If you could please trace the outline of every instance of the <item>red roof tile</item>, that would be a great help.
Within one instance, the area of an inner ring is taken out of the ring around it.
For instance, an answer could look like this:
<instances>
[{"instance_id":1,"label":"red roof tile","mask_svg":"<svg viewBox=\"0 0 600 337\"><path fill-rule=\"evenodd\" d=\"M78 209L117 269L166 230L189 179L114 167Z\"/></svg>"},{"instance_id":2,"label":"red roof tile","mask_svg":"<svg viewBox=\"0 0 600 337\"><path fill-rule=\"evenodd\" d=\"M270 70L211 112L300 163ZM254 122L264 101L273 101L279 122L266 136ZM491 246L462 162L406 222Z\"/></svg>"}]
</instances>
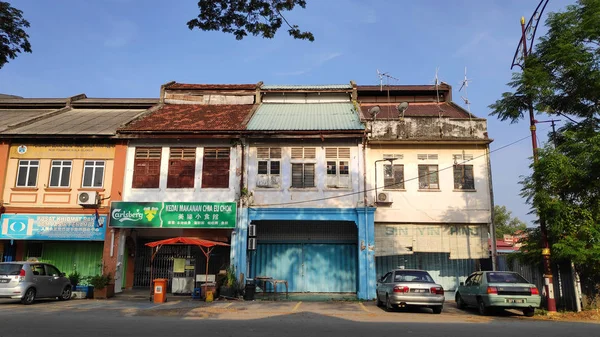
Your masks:
<instances>
[{"instance_id":1,"label":"red roof tile","mask_svg":"<svg viewBox=\"0 0 600 337\"><path fill-rule=\"evenodd\" d=\"M457 118L469 118L468 112L452 103L443 102L438 105L437 103L420 102L418 103L410 103L404 114L405 117L438 117L440 113L442 117ZM361 103L361 119L371 119L369 109L375 106L380 106L380 112L376 118L379 119L396 119L400 116L397 107L398 103L394 103L390 104L386 103Z\"/></svg>"},{"instance_id":2,"label":"red roof tile","mask_svg":"<svg viewBox=\"0 0 600 337\"><path fill-rule=\"evenodd\" d=\"M255 105L208 105L186 104L167 104L158 110L151 113L123 128L119 131L235 131L244 130L250 113Z\"/></svg>"},{"instance_id":3,"label":"red roof tile","mask_svg":"<svg viewBox=\"0 0 600 337\"><path fill-rule=\"evenodd\" d=\"M257 84L195 84L177 83L173 83L167 87L167 89L180 90L194 90L192 89L201 90L254 90L257 88Z\"/></svg>"}]
</instances>

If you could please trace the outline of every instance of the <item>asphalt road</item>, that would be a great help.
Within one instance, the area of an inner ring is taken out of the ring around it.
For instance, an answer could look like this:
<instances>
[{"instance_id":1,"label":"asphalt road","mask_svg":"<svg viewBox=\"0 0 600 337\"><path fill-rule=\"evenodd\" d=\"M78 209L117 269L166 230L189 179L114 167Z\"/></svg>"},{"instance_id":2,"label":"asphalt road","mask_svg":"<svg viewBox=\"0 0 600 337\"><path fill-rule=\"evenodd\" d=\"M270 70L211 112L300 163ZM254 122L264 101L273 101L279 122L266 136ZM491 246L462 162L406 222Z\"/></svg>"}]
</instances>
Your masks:
<instances>
[{"instance_id":1,"label":"asphalt road","mask_svg":"<svg viewBox=\"0 0 600 337\"><path fill-rule=\"evenodd\" d=\"M47 301L28 306L10 302L0 304L0 337L49 336L142 336L152 337L209 336L303 337L322 336L332 337L365 336L482 336L488 337L503 336L542 336L546 337L563 336L600 336L600 324L539 321L509 314L496 317L482 317L473 312L463 312L448 306L441 315L434 315L427 311L386 312L370 303L313 303L291 302L274 303L234 302L214 303L207 305L181 301L157 306L149 302L81 301L63 302Z\"/></svg>"}]
</instances>

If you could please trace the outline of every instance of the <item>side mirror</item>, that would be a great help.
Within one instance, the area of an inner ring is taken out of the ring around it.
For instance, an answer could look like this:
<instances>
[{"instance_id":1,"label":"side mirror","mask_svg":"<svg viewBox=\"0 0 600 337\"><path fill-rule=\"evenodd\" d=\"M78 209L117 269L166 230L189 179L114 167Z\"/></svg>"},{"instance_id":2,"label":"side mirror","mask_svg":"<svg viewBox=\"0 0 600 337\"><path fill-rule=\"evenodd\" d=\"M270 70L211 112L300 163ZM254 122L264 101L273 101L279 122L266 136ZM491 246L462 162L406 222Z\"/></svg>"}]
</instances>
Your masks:
<instances>
[{"instance_id":1,"label":"side mirror","mask_svg":"<svg viewBox=\"0 0 600 337\"><path fill-rule=\"evenodd\" d=\"M460 286L464 286L464 282L460 282L459 284Z\"/></svg>"}]
</instances>

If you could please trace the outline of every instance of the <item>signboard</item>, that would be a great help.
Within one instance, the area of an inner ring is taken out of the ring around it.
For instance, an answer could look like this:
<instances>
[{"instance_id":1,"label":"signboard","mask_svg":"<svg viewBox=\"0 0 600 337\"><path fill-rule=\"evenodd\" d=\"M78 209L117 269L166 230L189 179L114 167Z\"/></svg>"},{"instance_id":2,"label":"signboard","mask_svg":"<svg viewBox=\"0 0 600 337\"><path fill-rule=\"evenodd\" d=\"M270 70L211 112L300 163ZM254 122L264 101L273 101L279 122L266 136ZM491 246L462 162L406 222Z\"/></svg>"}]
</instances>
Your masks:
<instances>
[{"instance_id":1,"label":"signboard","mask_svg":"<svg viewBox=\"0 0 600 337\"><path fill-rule=\"evenodd\" d=\"M76 241L104 241L105 235L105 230L104 226L107 221L107 216L101 214L97 219L95 214L89 215L57 214L2 214L0 220L0 239L27 240L53 240Z\"/></svg>"},{"instance_id":2,"label":"signboard","mask_svg":"<svg viewBox=\"0 0 600 337\"><path fill-rule=\"evenodd\" d=\"M123 228L235 228L236 216L236 204L232 202L122 202L114 202L111 204L110 223L110 227Z\"/></svg>"},{"instance_id":3,"label":"signboard","mask_svg":"<svg viewBox=\"0 0 600 337\"><path fill-rule=\"evenodd\" d=\"M44 145L22 144L16 144L10 147L10 158L29 159L40 159L44 158L57 159L110 159L114 158L114 145L104 145L100 144L94 145L72 145L64 144Z\"/></svg>"}]
</instances>

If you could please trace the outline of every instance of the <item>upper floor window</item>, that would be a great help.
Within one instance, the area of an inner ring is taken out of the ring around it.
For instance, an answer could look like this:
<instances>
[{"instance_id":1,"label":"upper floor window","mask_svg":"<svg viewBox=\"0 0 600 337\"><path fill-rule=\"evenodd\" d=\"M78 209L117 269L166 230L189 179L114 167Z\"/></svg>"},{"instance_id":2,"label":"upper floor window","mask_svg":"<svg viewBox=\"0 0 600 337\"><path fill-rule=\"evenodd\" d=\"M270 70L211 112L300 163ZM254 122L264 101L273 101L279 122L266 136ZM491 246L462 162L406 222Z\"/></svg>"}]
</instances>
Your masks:
<instances>
[{"instance_id":1,"label":"upper floor window","mask_svg":"<svg viewBox=\"0 0 600 337\"><path fill-rule=\"evenodd\" d=\"M230 148L205 148L204 151L202 181L202 188L229 188Z\"/></svg>"},{"instance_id":2,"label":"upper floor window","mask_svg":"<svg viewBox=\"0 0 600 337\"><path fill-rule=\"evenodd\" d=\"M196 159L196 148L188 147L186 148L171 148L170 152L168 173L167 184L167 188L194 188Z\"/></svg>"},{"instance_id":3,"label":"upper floor window","mask_svg":"<svg viewBox=\"0 0 600 337\"><path fill-rule=\"evenodd\" d=\"M419 189L439 189L438 165L418 165L419 185Z\"/></svg>"},{"instance_id":4,"label":"upper floor window","mask_svg":"<svg viewBox=\"0 0 600 337\"><path fill-rule=\"evenodd\" d=\"M405 189L404 180L404 164L397 164L391 165L387 164L389 165L384 165L384 189Z\"/></svg>"},{"instance_id":5,"label":"upper floor window","mask_svg":"<svg viewBox=\"0 0 600 337\"><path fill-rule=\"evenodd\" d=\"M133 178L132 188L159 188L160 180L160 168L162 147L150 147L148 148L136 148L135 152L135 156Z\"/></svg>"},{"instance_id":6,"label":"upper floor window","mask_svg":"<svg viewBox=\"0 0 600 337\"><path fill-rule=\"evenodd\" d=\"M454 165L454 189L461 190L474 190L475 188L474 182L473 165Z\"/></svg>"},{"instance_id":7,"label":"upper floor window","mask_svg":"<svg viewBox=\"0 0 600 337\"><path fill-rule=\"evenodd\" d=\"M350 156L350 148L326 148L325 152L327 167L327 182L326 180L327 187L334 188L349 188L350 186L349 162Z\"/></svg>"},{"instance_id":8,"label":"upper floor window","mask_svg":"<svg viewBox=\"0 0 600 337\"><path fill-rule=\"evenodd\" d=\"M52 160L51 165L49 187L69 187L72 167L72 162L65 160Z\"/></svg>"},{"instance_id":9,"label":"upper floor window","mask_svg":"<svg viewBox=\"0 0 600 337\"><path fill-rule=\"evenodd\" d=\"M39 167L39 160L20 160L18 165L18 169L16 187L36 187L37 183L37 178Z\"/></svg>"},{"instance_id":10,"label":"upper floor window","mask_svg":"<svg viewBox=\"0 0 600 337\"><path fill-rule=\"evenodd\" d=\"M315 187L315 168L316 148L300 148L291 148L292 170L292 181L291 188L310 188Z\"/></svg>"},{"instance_id":11,"label":"upper floor window","mask_svg":"<svg viewBox=\"0 0 600 337\"><path fill-rule=\"evenodd\" d=\"M281 148L257 148L257 160L258 158L257 178L256 187L274 188L280 187L281 182Z\"/></svg>"},{"instance_id":12,"label":"upper floor window","mask_svg":"<svg viewBox=\"0 0 600 337\"><path fill-rule=\"evenodd\" d=\"M84 167L82 183L82 187L87 188L99 188L103 187L103 182L105 167L105 161L84 160Z\"/></svg>"}]
</instances>

